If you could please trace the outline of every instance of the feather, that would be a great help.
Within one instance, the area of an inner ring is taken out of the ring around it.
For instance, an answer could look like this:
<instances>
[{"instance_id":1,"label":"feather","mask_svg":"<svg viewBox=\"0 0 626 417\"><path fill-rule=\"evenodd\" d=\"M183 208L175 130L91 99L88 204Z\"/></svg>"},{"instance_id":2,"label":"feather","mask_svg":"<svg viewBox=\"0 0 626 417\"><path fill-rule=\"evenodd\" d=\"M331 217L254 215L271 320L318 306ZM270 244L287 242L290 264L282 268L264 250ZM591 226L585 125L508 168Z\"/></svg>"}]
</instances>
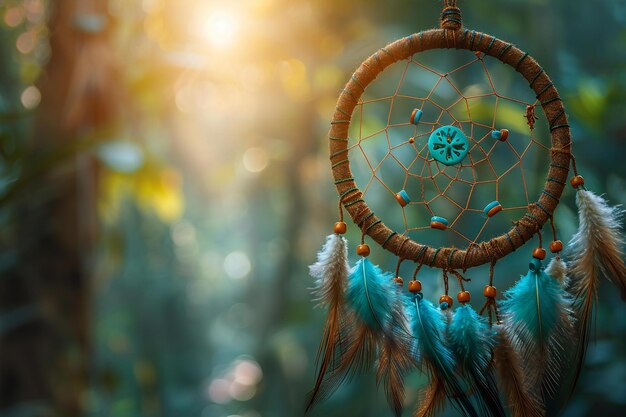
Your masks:
<instances>
[{"instance_id":1,"label":"feather","mask_svg":"<svg viewBox=\"0 0 626 417\"><path fill-rule=\"evenodd\" d=\"M526 377L519 354L513 348L505 329L500 325L496 326L497 340L494 350L494 360L498 374L499 380L503 387L512 417L543 417L545 412L542 404L538 397L533 393Z\"/></svg>"},{"instance_id":2,"label":"feather","mask_svg":"<svg viewBox=\"0 0 626 417\"><path fill-rule=\"evenodd\" d=\"M346 294L348 304L361 322L373 331L381 331L390 323L392 307L394 307L394 296L398 295L397 287L394 287L391 273L383 273L379 267L371 263L366 257L360 259L350 273L348 280L348 285Z\"/></svg>"},{"instance_id":3,"label":"feather","mask_svg":"<svg viewBox=\"0 0 626 417\"><path fill-rule=\"evenodd\" d=\"M436 375L431 382L426 387L422 389L418 395L418 405L412 417L435 417L442 409L446 397L445 386L442 380Z\"/></svg>"},{"instance_id":4,"label":"feather","mask_svg":"<svg viewBox=\"0 0 626 417\"><path fill-rule=\"evenodd\" d=\"M512 347L519 352L524 363L529 377L531 386L541 387L543 391L549 394L553 394L557 387L564 360L566 343L568 343L572 333L573 320L571 306L571 298L559 281L549 276L541 267L540 261L534 259L528 273L524 276L510 289L505 294L505 299L502 303L504 323L507 332L511 337Z\"/></svg>"},{"instance_id":5,"label":"feather","mask_svg":"<svg viewBox=\"0 0 626 417\"><path fill-rule=\"evenodd\" d=\"M421 365L430 375L431 383L422 396L427 402L419 406L413 416L432 416L442 406L442 389L453 402L456 408L465 416L478 417L477 413L460 384L455 371L455 359L453 353L445 343L446 319L442 312L418 293L412 300L410 305L411 331L416 343L412 351L417 352Z\"/></svg>"},{"instance_id":6,"label":"feather","mask_svg":"<svg viewBox=\"0 0 626 417\"><path fill-rule=\"evenodd\" d=\"M481 415L486 416L506 417L504 409L500 400L497 386L491 365L492 352L495 344L495 334L487 323L486 319L478 315L470 305L466 304L456 308L448 329L448 337L451 348L460 363L463 374L475 391L478 403L481 407Z\"/></svg>"},{"instance_id":7,"label":"feather","mask_svg":"<svg viewBox=\"0 0 626 417\"><path fill-rule=\"evenodd\" d=\"M351 273L348 281L347 298L348 302L356 317L357 328L367 329L371 334L365 340L372 341L362 345L358 337L353 339L355 348L343 358L345 363L342 367L347 370L352 369L356 372L367 369L376 346L380 346L380 352L377 373L377 381L383 383L388 401L397 416L401 416L404 397L404 375L411 369L413 362L409 354L409 338L404 316L401 311L399 287L393 282L393 276L388 273L384 273L367 258L361 258Z\"/></svg>"},{"instance_id":8,"label":"feather","mask_svg":"<svg viewBox=\"0 0 626 417\"><path fill-rule=\"evenodd\" d=\"M339 323L341 339L341 345L330 369L326 369L326 374L322 379L317 390L311 394L307 411L318 401L331 394L340 384L356 375L366 373L375 361L377 352L380 351L376 379L384 384L388 400L397 415L401 414L404 395L403 379L413 363L409 353L409 337L404 324L405 320L398 307L400 300L398 287L394 283L391 274L383 273L379 267L373 264L366 258L361 258L349 273L345 293L345 315Z\"/></svg>"},{"instance_id":9,"label":"feather","mask_svg":"<svg viewBox=\"0 0 626 417\"><path fill-rule=\"evenodd\" d=\"M564 288L568 288L569 281L567 275L567 264L558 256L553 258L552 258L545 270L547 274L558 281Z\"/></svg>"},{"instance_id":10,"label":"feather","mask_svg":"<svg viewBox=\"0 0 626 417\"><path fill-rule=\"evenodd\" d=\"M406 325L406 319L400 305L392 311L391 321L390 325L383 338L380 350L376 377L378 383L383 382L384 387L387 399L396 416L401 416L405 396L404 383L404 378L409 371L416 366L416 363L410 354L410 337Z\"/></svg>"},{"instance_id":11,"label":"feather","mask_svg":"<svg viewBox=\"0 0 626 417\"><path fill-rule=\"evenodd\" d=\"M319 304L328 308L328 314L324 325L323 334L317 354L316 362L318 366L318 371L315 384L310 394L310 398L307 410L319 399L324 395L319 395L330 390L320 391L327 371L334 369L337 363L338 351L342 343L342 328L341 324L345 316L344 300L349 270L346 239L336 234L328 235L324 245L317 256L317 262L309 267L310 274L315 280L314 294Z\"/></svg>"},{"instance_id":12,"label":"feather","mask_svg":"<svg viewBox=\"0 0 626 417\"><path fill-rule=\"evenodd\" d=\"M578 322L576 326L576 331L579 341L574 360L575 364L573 381L570 394L573 393L585 359L595 302L600 281L603 277L610 280L619 287L622 299L626 300L626 268L622 260L624 239L621 233L620 219L623 213L621 209L609 206L605 199L587 190L579 190L576 197L579 213L579 229L569 242L568 255L573 260L569 263L568 274L570 278L569 290L575 297L574 308Z\"/></svg>"}]
</instances>

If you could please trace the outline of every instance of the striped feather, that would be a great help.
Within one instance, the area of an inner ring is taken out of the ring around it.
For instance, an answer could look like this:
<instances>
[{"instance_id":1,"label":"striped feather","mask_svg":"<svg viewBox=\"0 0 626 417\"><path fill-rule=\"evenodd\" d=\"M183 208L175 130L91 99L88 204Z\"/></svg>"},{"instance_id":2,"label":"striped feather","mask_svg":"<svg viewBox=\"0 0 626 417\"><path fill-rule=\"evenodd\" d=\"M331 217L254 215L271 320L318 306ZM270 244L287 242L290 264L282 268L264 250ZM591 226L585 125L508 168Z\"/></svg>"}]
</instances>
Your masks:
<instances>
[{"instance_id":1,"label":"striped feather","mask_svg":"<svg viewBox=\"0 0 626 417\"><path fill-rule=\"evenodd\" d=\"M334 390L322 386L326 375L337 367L339 352L345 337L342 324L345 320L346 314L344 304L349 269L346 239L336 234L328 235L324 245L317 256L317 262L309 267L310 274L315 280L315 285L313 293L320 305L326 307L328 311L319 348L317 354L316 362L318 369L315 384L309 395L307 410Z\"/></svg>"},{"instance_id":2,"label":"striped feather","mask_svg":"<svg viewBox=\"0 0 626 417\"><path fill-rule=\"evenodd\" d=\"M494 349L494 361L498 374L499 379L506 397L508 407L511 412L511 417L543 417L545 413L543 405L537 396L532 391L527 376L525 375L520 356L517 351L513 348L505 329L500 325L496 326L497 338L497 342Z\"/></svg>"},{"instance_id":3,"label":"striped feather","mask_svg":"<svg viewBox=\"0 0 626 417\"><path fill-rule=\"evenodd\" d=\"M598 288L603 277L611 281L619 288L622 299L626 301L626 268L623 261L623 250L624 240L621 228L621 219L623 212L620 208L610 207L605 199L589 191L581 189L577 191L576 199L579 211L579 229L569 242L567 254L571 260L569 264L568 273L570 280L569 290L575 297L574 308L578 321L576 327L576 332L579 340L574 360L575 364L571 394L575 388L585 359Z\"/></svg>"}]
</instances>

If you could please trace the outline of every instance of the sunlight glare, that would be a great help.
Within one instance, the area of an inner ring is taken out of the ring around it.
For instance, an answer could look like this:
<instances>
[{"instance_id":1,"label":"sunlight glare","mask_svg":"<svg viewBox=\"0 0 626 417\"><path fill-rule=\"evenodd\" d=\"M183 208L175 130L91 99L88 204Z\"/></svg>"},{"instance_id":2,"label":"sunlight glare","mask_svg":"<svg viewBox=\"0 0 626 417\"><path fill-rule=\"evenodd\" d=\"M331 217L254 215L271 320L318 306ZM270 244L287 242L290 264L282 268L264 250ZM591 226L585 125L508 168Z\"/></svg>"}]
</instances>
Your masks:
<instances>
[{"instance_id":1,"label":"sunlight glare","mask_svg":"<svg viewBox=\"0 0 626 417\"><path fill-rule=\"evenodd\" d=\"M202 22L200 29L200 34L213 46L219 48L225 48L231 45L235 39L239 30L239 22L234 12L225 10L218 10L212 12L206 21Z\"/></svg>"}]
</instances>

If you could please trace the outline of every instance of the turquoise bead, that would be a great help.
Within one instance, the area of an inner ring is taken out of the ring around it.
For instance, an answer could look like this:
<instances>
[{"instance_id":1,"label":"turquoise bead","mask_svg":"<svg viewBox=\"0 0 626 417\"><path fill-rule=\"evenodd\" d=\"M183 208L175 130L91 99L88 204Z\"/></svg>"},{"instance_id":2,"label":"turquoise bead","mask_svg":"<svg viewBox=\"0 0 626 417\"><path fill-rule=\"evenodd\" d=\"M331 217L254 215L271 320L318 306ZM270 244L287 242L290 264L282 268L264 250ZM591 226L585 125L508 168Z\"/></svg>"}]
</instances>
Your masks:
<instances>
[{"instance_id":1,"label":"turquoise bead","mask_svg":"<svg viewBox=\"0 0 626 417\"><path fill-rule=\"evenodd\" d=\"M408 193L404 190L402 190L398 193L407 204L411 202L411 198L410 200Z\"/></svg>"},{"instance_id":2,"label":"turquoise bead","mask_svg":"<svg viewBox=\"0 0 626 417\"><path fill-rule=\"evenodd\" d=\"M532 271L536 272L540 271L540 270L542 266L542 262L538 259L534 258L530 261L529 265L529 269Z\"/></svg>"},{"instance_id":3,"label":"turquoise bead","mask_svg":"<svg viewBox=\"0 0 626 417\"><path fill-rule=\"evenodd\" d=\"M431 217L431 222L438 222L443 224L447 226L448 226L449 223L447 219L439 216L435 216Z\"/></svg>"},{"instance_id":4,"label":"turquoise bead","mask_svg":"<svg viewBox=\"0 0 626 417\"><path fill-rule=\"evenodd\" d=\"M419 124L419 120L420 121L423 114L423 111L418 109L414 109L410 117L410 123L415 125Z\"/></svg>"},{"instance_id":5,"label":"turquoise bead","mask_svg":"<svg viewBox=\"0 0 626 417\"><path fill-rule=\"evenodd\" d=\"M502 133L498 130L493 130L491 133L492 138L500 141Z\"/></svg>"},{"instance_id":6,"label":"turquoise bead","mask_svg":"<svg viewBox=\"0 0 626 417\"><path fill-rule=\"evenodd\" d=\"M469 150L469 142L466 136L459 128L452 126L444 126L435 130L429 137L428 146L431 156L437 161L449 166L458 164L465 158Z\"/></svg>"}]
</instances>

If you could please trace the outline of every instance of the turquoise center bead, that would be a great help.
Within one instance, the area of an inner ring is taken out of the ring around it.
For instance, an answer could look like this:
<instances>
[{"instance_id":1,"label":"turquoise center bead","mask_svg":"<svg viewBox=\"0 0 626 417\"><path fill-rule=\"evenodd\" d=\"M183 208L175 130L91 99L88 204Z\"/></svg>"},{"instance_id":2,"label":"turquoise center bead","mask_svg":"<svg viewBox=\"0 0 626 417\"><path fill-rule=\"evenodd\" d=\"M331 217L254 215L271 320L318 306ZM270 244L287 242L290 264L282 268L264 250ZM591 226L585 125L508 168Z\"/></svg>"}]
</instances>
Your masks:
<instances>
[{"instance_id":1,"label":"turquoise center bead","mask_svg":"<svg viewBox=\"0 0 626 417\"><path fill-rule=\"evenodd\" d=\"M469 142L466 136L459 128L452 126L444 126L437 129L431 134L428 142L428 146L431 156L437 161L449 166L458 164L465 158L469 150Z\"/></svg>"}]
</instances>

